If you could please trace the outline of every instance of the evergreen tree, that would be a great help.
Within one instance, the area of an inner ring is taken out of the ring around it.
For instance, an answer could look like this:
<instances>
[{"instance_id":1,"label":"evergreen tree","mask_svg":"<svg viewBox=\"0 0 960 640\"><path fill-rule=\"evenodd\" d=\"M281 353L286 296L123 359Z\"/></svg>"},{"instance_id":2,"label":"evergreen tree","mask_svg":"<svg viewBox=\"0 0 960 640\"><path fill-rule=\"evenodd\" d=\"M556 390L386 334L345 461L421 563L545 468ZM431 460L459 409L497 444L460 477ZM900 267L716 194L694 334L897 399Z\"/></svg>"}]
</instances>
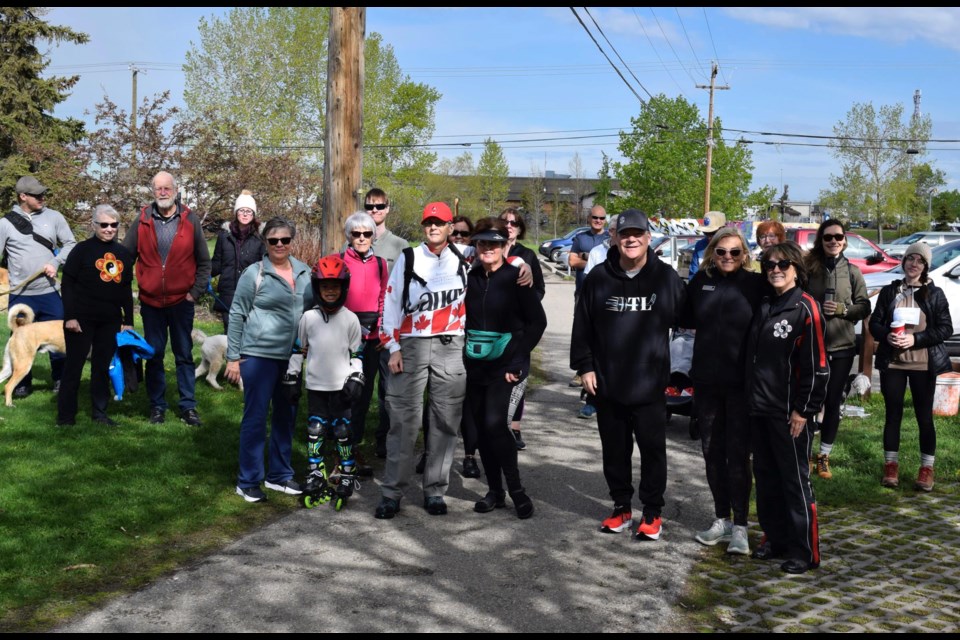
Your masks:
<instances>
[{"instance_id":1,"label":"evergreen tree","mask_svg":"<svg viewBox=\"0 0 960 640\"><path fill-rule=\"evenodd\" d=\"M477 169L478 192L486 207L486 215L493 216L498 215L505 204L509 191L509 167L500 145L489 137L485 142Z\"/></svg>"}]
</instances>

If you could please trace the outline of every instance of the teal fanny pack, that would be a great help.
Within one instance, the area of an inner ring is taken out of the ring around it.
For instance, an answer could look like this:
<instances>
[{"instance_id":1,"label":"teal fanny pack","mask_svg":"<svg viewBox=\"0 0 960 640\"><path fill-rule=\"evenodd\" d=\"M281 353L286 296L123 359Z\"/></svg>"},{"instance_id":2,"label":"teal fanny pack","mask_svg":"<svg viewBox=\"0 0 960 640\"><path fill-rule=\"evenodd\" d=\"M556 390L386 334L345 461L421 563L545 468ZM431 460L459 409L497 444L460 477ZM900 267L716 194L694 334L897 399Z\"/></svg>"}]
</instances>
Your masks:
<instances>
[{"instance_id":1,"label":"teal fanny pack","mask_svg":"<svg viewBox=\"0 0 960 640\"><path fill-rule=\"evenodd\" d=\"M500 357L509 343L511 338L511 333L504 333L476 330L466 330L466 354L468 358L480 360L494 360Z\"/></svg>"}]
</instances>

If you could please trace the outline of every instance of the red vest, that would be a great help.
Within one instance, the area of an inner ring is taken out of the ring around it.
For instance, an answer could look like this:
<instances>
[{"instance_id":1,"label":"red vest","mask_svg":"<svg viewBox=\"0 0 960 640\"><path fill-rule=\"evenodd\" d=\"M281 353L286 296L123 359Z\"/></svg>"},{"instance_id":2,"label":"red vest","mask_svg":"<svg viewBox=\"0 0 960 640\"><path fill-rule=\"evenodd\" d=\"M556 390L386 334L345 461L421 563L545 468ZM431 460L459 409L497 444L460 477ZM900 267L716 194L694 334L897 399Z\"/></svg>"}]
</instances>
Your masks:
<instances>
[{"instance_id":1,"label":"red vest","mask_svg":"<svg viewBox=\"0 0 960 640\"><path fill-rule=\"evenodd\" d=\"M164 264L159 253L152 211L153 205L148 205L141 210L137 239L137 260L135 269L139 290L139 298L142 302L155 307L168 307L180 303L196 284L195 234L194 219L188 207L181 206L178 228Z\"/></svg>"}]
</instances>

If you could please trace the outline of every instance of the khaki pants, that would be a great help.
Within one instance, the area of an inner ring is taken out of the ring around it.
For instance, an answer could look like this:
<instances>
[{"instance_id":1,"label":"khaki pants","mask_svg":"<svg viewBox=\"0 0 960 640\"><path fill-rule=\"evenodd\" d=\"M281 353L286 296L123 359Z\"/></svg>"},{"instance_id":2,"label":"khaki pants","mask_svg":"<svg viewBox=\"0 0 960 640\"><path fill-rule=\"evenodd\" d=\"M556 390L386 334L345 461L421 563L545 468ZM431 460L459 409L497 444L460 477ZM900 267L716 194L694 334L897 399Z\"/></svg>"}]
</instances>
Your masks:
<instances>
[{"instance_id":1,"label":"khaki pants","mask_svg":"<svg viewBox=\"0 0 960 640\"><path fill-rule=\"evenodd\" d=\"M414 449L422 423L424 389L428 391L429 425L427 458L423 478L423 497L443 496L447 490L460 425L465 394L466 376L463 360L464 336L453 336L446 345L447 337L436 336L428 338L402 338L400 342L404 372L390 375L386 399L387 410L390 416L390 429L387 436L387 456L381 492L384 497L400 500L414 470L415 464Z\"/></svg>"}]
</instances>

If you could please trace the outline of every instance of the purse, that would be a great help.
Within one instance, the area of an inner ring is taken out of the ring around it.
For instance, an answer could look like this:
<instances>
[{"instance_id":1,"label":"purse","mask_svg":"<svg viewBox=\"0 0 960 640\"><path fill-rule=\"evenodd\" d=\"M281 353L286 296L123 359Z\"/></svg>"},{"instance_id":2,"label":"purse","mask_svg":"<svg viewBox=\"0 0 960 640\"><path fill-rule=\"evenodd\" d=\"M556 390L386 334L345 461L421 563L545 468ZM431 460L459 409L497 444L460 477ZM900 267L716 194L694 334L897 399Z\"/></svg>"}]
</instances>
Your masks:
<instances>
[{"instance_id":1,"label":"purse","mask_svg":"<svg viewBox=\"0 0 960 640\"><path fill-rule=\"evenodd\" d=\"M466 344L465 351L468 358L488 361L497 359L503 354L513 335L508 332L504 333L467 329L466 334Z\"/></svg>"}]
</instances>

